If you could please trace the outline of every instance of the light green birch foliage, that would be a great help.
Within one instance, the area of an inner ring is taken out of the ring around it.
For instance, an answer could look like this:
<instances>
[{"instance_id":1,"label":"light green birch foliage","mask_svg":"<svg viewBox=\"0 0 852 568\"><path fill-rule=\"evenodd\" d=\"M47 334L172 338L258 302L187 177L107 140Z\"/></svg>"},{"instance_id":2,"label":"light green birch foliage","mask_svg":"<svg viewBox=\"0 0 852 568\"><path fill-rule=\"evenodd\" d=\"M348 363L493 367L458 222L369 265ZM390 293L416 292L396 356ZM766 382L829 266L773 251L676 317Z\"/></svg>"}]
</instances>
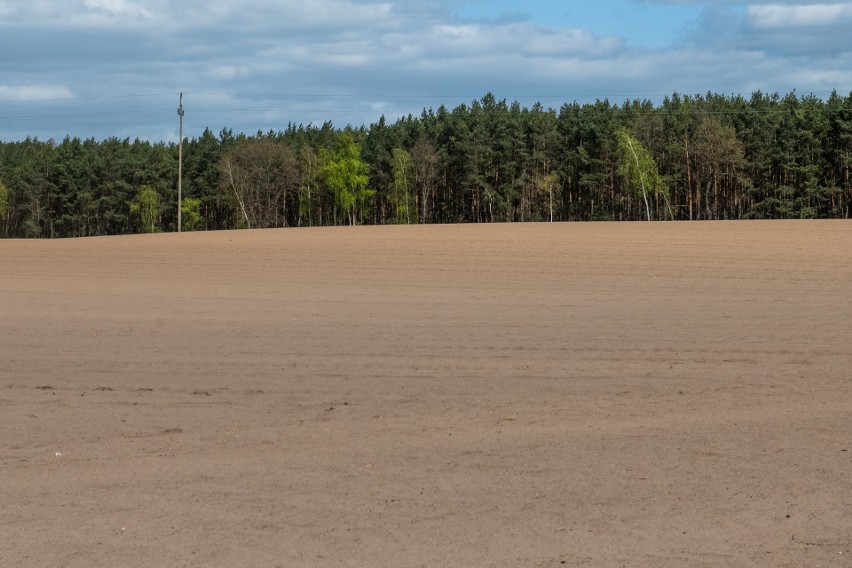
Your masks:
<instances>
[{"instance_id":1,"label":"light green birch foliage","mask_svg":"<svg viewBox=\"0 0 852 568\"><path fill-rule=\"evenodd\" d=\"M618 173L626 179L628 189L642 196L645 207L647 221L651 219L650 215L649 196L653 195L663 197L667 204L669 190L658 170L657 164L647 149L631 134L627 128L620 128L616 133L618 144L618 152L619 158Z\"/></svg>"},{"instance_id":2,"label":"light green birch foliage","mask_svg":"<svg viewBox=\"0 0 852 568\"><path fill-rule=\"evenodd\" d=\"M135 199L130 206L130 213L140 221L140 228L143 233L153 233L159 230L158 226L160 202L159 196L155 189L149 185L143 185L140 189Z\"/></svg>"},{"instance_id":3,"label":"light green birch foliage","mask_svg":"<svg viewBox=\"0 0 852 568\"><path fill-rule=\"evenodd\" d=\"M320 157L320 172L325 185L334 197L336 207L335 211L339 211L348 217L350 224L355 224L376 191L367 188L369 165L361 159L360 149L351 137L344 135L339 146L336 151L321 150Z\"/></svg>"}]
</instances>

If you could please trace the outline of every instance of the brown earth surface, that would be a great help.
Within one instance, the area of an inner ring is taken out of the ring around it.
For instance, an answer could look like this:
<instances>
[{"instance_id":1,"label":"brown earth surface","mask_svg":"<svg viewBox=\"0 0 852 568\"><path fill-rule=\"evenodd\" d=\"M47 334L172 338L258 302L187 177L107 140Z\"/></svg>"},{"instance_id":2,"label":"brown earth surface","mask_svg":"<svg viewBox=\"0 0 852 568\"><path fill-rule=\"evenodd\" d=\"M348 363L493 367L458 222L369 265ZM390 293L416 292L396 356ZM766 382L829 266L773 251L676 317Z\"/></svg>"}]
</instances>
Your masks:
<instances>
[{"instance_id":1,"label":"brown earth surface","mask_svg":"<svg viewBox=\"0 0 852 568\"><path fill-rule=\"evenodd\" d=\"M297 229L0 242L0 566L634 566L852 566L852 224L848 222L774 222L479 225Z\"/></svg>"}]
</instances>

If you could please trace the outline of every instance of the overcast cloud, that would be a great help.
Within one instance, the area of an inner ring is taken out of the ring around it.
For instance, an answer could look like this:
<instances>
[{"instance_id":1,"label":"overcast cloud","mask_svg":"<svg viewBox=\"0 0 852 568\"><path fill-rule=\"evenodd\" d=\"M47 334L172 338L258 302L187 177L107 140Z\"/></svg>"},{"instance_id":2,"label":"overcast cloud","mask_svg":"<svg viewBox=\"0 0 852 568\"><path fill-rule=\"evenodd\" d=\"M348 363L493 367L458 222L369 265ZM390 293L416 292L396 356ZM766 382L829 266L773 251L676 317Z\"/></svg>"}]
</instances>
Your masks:
<instances>
[{"instance_id":1,"label":"overcast cloud","mask_svg":"<svg viewBox=\"0 0 852 568\"><path fill-rule=\"evenodd\" d=\"M431 0L388 1L350 0L256 0L173 3L161 0L0 0L0 139L84 137L139 137L154 140L177 140L177 94L184 91L185 135L197 136L207 125L216 132L226 126L242 132L285 128L287 124L333 121L336 126L369 124L383 114L390 119L443 104L451 108L488 92L529 105L538 100L553 108L575 100L649 98L657 102L672 92L699 93L799 92L826 96L833 88L845 94L852 90L852 47L847 38L852 20L852 2L772 2L629 0L599 1L595 12L572 12L570 3Z\"/></svg>"}]
</instances>

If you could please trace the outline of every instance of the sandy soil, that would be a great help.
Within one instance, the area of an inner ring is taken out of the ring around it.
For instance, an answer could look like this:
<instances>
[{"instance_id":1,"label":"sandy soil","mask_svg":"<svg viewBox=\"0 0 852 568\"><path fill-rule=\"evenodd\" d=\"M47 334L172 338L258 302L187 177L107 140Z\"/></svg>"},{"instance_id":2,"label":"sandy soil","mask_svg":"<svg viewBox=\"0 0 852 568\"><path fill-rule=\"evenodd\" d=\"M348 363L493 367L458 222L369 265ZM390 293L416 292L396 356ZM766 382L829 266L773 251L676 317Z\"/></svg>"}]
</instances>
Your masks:
<instances>
[{"instance_id":1,"label":"sandy soil","mask_svg":"<svg viewBox=\"0 0 852 568\"><path fill-rule=\"evenodd\" d=\"M709 566L852 566L852 225L848 222L722 222L336 228L0 242L0 566Z\"/></svg>"}]
</instances>

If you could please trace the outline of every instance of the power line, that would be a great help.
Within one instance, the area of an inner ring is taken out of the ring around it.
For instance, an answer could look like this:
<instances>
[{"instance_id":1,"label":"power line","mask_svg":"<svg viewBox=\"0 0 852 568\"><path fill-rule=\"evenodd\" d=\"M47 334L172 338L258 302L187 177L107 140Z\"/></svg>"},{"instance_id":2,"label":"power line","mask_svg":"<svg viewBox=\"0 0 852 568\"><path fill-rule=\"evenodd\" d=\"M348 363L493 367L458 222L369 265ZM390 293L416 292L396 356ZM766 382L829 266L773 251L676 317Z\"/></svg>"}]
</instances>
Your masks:
<instances>
[{"instance_id":1,"label":"power line","mask_svg":"<svg viewBox=\"0 0 852 568\"><path fill-rule=\"evenodd\" d=\"M159 109L155 110L133 110L106 112L93 112L66 114L32 115L0 116L0 120L29 120L52 119L77 118L82 118L98 116L138 115L141 114L158 114L172 111L172 109Z\"/></svg>"},{"instance_id":2,"label":"power line","mask_svg":"<svg viewBox=\"0 0 852 568\"><path fill-rule=\"evenodd\" d=\"M369 123L369 116L404 115L413 113L404 109L382 108L324 108L316 102L323 99L351 99L361 96L349 94L332 94L316 95L285 93L194 93L198 96L225 95L235 97L264 96L297 97L309 97L313 99L312 108L296 107L279 107L257 108L235 107L206 107L192 108L192 113L198 115L217 113L226 113L234 115L263 114L295 115L299 117L323 115L338 116L353 115L362 117ZM173 109L153 108L155 109L131 109L111 111L83 112L56 112L43 114L5 115L0 116L0 120L10 121L33 120L52 120L112 116L153 115L172 113ZM791 108L782 108L777 104L784 99L771 100L772 108L761 109L751 107L748 99L743 100L744 106L731 109L699 109L700 113L706 115L734 115L745 112L769 115L789 112ZM69 102L140 98L166 96L172 93L145 93L81 98L70 101L66 99L55 99ZM800 106L793 110L806 114L848 112L852 112L852 108L843 107L837 108L804 108ZM386 98L411 100L418 99L446 99L452 97L433 95L390 95ZM656 114L665 110L664 106L654 105L649 109L638 109L635 114ZM563 103L562 107L575 104L582 108L592 103L579 103L575 99L570 103ZM545 97L531 95L522 98L534 99L538 102ZM737 92L719 96L727 98L738 96ZM693 97L704 97L704 95L681 95L694 101ZM550 108L544 110L557 113L561 108ZM640 97L624 100L628 103L638 101ZM483 97L471 98L471 102L478 101ZM546 97L568 99L556 95ZM36 102L48 100L34 99L28 102ZM374 98L381 98L385 95L373 95ZM765 95L771 99L775 95ZM825 99L818 99L824 104ZM619 106L611 102L613 107Z\"/></svg>"},{"instance_id":3,"label":"power line","mask_svg":"<svg viewBox=\"0 0 852 568\"><path fill-rule=\"evenodd\" d=\"M10 100L0 100L0 104L22 103L45 102L64 102L87 101L118 99L140 98L166 96L171 96L175 93L148 93L146 94L131 94L103 96L79 97L74 96L50 98L20 99Z\"/></svg>"},{"instance_id":4,"label":"power line","mask_svg":"<svg viewBox=\"0 0 852 568\"><path fill-rule=\"evenodd\" d=\"M273 108L251 109L229 108L193 108L191 112L195 115L217 113L227 113L235 115L287 114L298 115L363 115L367 114L382 116L413 113L402 110L384 109L315 109L293 108ZM174 109L159 109L155 110L133 110L109 112L97 112L58 114L30 115L10 115L0 116L0 120L12 121L29 120L51 120L111 116L147 115L171 114ZM785 108L757 109L746 107L738 109L727 110L713 109L701 109L695 111L704 115L734 115L746 112L768 115L786 113L792 109ZM847 112L852 112L852 107L840 107L838 108L796 108L795 111L807 114ZM638 110L633 114L642 115L656 114L663 112L663 108L658 107L650 110ZM557 112L561 109L551 109L544 110Z\"/></svg>"},{"instance_id":5,"label":"power line","mask_svg":"<svg viewBox=\"0 0 852 568\"><path fill-rule=\"evenodd\" d=\"M457 99L480 100L483 95L435 93L419 94L384 93L380 92L366 93L281 92L200 92L187 92L183 93L188 96L219 96L235 98L245 97L332 99L341 99L362 98L366 100L375 99L406 100ZM703 93L674 92L651 94L627 94L623 93L597 94L592 93L556 94L496 94L492 92L494 96L503 99L538 99L547 100L558 99L567 101L580 99L585 100L623 99L634 100L665 98L676 94L682 96L704 96ZM71 103L79 101L113 100L175 96L177 92L159 92L155 93L137 93L101 96L40 98L0 100L0 104L13 104L47 102L62 102ZM758 91L725 93L724 96L743 96L752 95ZM837 90L810 91L809 95L829 94Z\"/></svg>"}]
</instances>

